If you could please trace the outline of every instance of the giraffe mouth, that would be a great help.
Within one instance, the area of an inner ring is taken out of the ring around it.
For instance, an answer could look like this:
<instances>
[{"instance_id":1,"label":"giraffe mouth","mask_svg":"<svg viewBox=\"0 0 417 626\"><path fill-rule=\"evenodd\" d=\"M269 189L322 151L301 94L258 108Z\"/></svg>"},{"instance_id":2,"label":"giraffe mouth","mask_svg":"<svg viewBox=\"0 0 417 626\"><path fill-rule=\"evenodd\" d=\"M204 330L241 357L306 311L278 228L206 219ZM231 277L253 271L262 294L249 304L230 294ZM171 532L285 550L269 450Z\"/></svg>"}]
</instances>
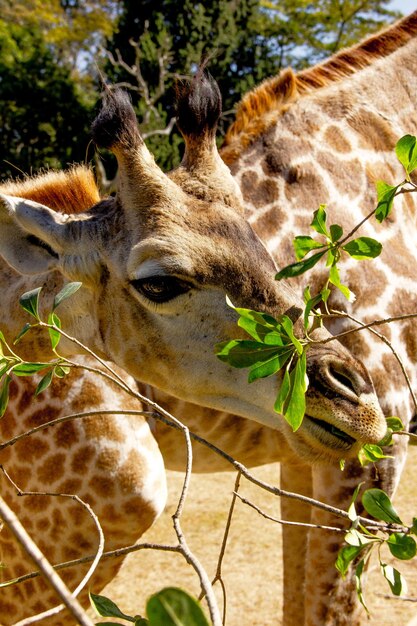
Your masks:
<instances>
[{"instance_id":1,"label":"giraffe mouth","mask_svg":"<svg viewBox=\"0 0 417 626\"><path fill-rule=\"evenodd\" d=\"M311 424L309 430L322 442L333 448L340 448L346 450L350 449L356 442L356 440L345 432L341 430L334 425L309 415L304 415Z\"/></svg>"}]
</instances>

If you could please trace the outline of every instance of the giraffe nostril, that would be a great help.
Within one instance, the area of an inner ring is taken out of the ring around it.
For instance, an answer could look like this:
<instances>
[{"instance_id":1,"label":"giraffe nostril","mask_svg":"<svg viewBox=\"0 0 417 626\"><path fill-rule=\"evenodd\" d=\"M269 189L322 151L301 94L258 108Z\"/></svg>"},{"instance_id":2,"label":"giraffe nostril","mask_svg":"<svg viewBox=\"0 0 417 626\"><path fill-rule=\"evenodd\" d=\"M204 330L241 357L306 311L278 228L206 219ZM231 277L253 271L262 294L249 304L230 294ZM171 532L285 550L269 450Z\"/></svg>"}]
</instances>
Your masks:
<instances>
[{"instance_id":1,"label":"giraffe nostril","mask_svg":"<svg viewBox=\"0 0 417 626\"><path fill-rule=\"evenodd\" d=\"M331 381L336 381L340 385L346 390L348 390L356 396L357 392L355 385L353 381L353 377L346 372L342 372L339 368L337 368L333 365L329 364L328 369L328 376Z\"/></svg>"}]
</instances>

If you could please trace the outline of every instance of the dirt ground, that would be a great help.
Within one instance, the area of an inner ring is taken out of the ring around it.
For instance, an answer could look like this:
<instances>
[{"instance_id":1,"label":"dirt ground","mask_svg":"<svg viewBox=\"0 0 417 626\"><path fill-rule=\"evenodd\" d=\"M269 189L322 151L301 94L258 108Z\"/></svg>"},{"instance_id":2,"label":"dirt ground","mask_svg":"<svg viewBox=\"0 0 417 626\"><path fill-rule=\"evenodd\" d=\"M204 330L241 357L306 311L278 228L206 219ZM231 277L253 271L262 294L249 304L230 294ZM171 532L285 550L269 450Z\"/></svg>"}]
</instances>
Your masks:
<instances>
[{"instance_id":1,"label":"dirt ground","mask_svg":"<svg viewBox=\"0 0 417 626\"><path fill-rule=\"evenodd\" d=\"M243 503L238 501L223 567L224 580L227 586L227 626L280 626L282 603L281 531L279 525L270 522ZM191 487L184 514L182 524L188 543L211 577L215 571L235 478L233 472L207 475L193 475ZM147 596L166 586L179 586L198 596L199 591L197 577L180 555L150 551L140 551L128 557L117 577L102 593L113 599L127 614L143 613ZM367 623L371 626L406 626L411 618L417 616L417 604L392 598L387 584L375 564L369 573L365 593L371 616ZM183 474L169 471L169 504L165 512L141 540L152 542L175 542L171 519L182 483ZM405 521L410 521L413 515L417 516L417 491L415 487L415 469L417 462L417 447L412 447L400 489L395 500L396 508ZM244 480L241 485L241 493L271 515L279 517L279 500ZM409 597L417 597L417 562L400 562L398 567L407 580ZM255 470L256 475L268 482L278 484L278 465L269 465ZM217 586L218 598L221 591Z\"/></svg>"}]
</instances>

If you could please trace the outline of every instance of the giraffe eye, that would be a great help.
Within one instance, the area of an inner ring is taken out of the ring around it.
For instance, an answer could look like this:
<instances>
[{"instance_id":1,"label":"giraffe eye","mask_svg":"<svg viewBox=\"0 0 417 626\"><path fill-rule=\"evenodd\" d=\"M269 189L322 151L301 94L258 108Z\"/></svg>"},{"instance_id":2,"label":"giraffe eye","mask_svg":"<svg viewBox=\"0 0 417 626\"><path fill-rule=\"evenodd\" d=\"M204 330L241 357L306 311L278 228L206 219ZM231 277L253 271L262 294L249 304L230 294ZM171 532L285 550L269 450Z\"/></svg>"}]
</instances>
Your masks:
<instances>
[{"instance_id":1,"label":"giraffe eye","mask_svg":"<svg viewBox=\"0 0 417 626\"><path fill-rule=\"evenodd\" d=\"M133 280L131 284L138 292L149 300L156 303L162 303L170 301L178 296L187 292L191 289L191 285L185 281L172 276L151 276L146 278Z\"/></svg>"}]
</instances>

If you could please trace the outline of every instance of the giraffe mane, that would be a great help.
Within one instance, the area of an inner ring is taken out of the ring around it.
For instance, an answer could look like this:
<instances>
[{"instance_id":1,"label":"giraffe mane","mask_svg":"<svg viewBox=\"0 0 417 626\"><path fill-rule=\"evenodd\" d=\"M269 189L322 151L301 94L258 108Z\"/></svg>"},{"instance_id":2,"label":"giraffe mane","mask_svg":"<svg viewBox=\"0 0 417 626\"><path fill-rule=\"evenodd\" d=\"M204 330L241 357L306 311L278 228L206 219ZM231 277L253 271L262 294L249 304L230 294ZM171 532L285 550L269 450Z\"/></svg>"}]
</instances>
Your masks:
<instances>
[{"instance_id":1,"label":"giraffe mane","mask_svg":"<svg viewBox=\"0 0 417 626\"><path fill-rule=\"evenodd\" d=\"M278 119L300 97L350 76L358 70L366 68L376 60L387 56L406 44L417 32L417 10L395 24L355 45L341 51L319 64L296 73L290 68L284 70L279 74L264 81L244 96L238 106L235 120L227 131L221 152L222 159L228 164L233 163L244 148L248 147Z\"/></svg>"},{"instance_id":2,"label":"giraffe mane","mask_svg":"<svg viewBox=\"0 0 417 626\"><path fill-rule=\"evenodd\" d=\"M16 196L44 204L54 210L64 213L71 214L83 212L101 200L92 169L83 165L77 165L66 171L50 171L34 177L27 177L21 180L7 182L0 185L0 193Z\"/></svg>"}]
</instances>

